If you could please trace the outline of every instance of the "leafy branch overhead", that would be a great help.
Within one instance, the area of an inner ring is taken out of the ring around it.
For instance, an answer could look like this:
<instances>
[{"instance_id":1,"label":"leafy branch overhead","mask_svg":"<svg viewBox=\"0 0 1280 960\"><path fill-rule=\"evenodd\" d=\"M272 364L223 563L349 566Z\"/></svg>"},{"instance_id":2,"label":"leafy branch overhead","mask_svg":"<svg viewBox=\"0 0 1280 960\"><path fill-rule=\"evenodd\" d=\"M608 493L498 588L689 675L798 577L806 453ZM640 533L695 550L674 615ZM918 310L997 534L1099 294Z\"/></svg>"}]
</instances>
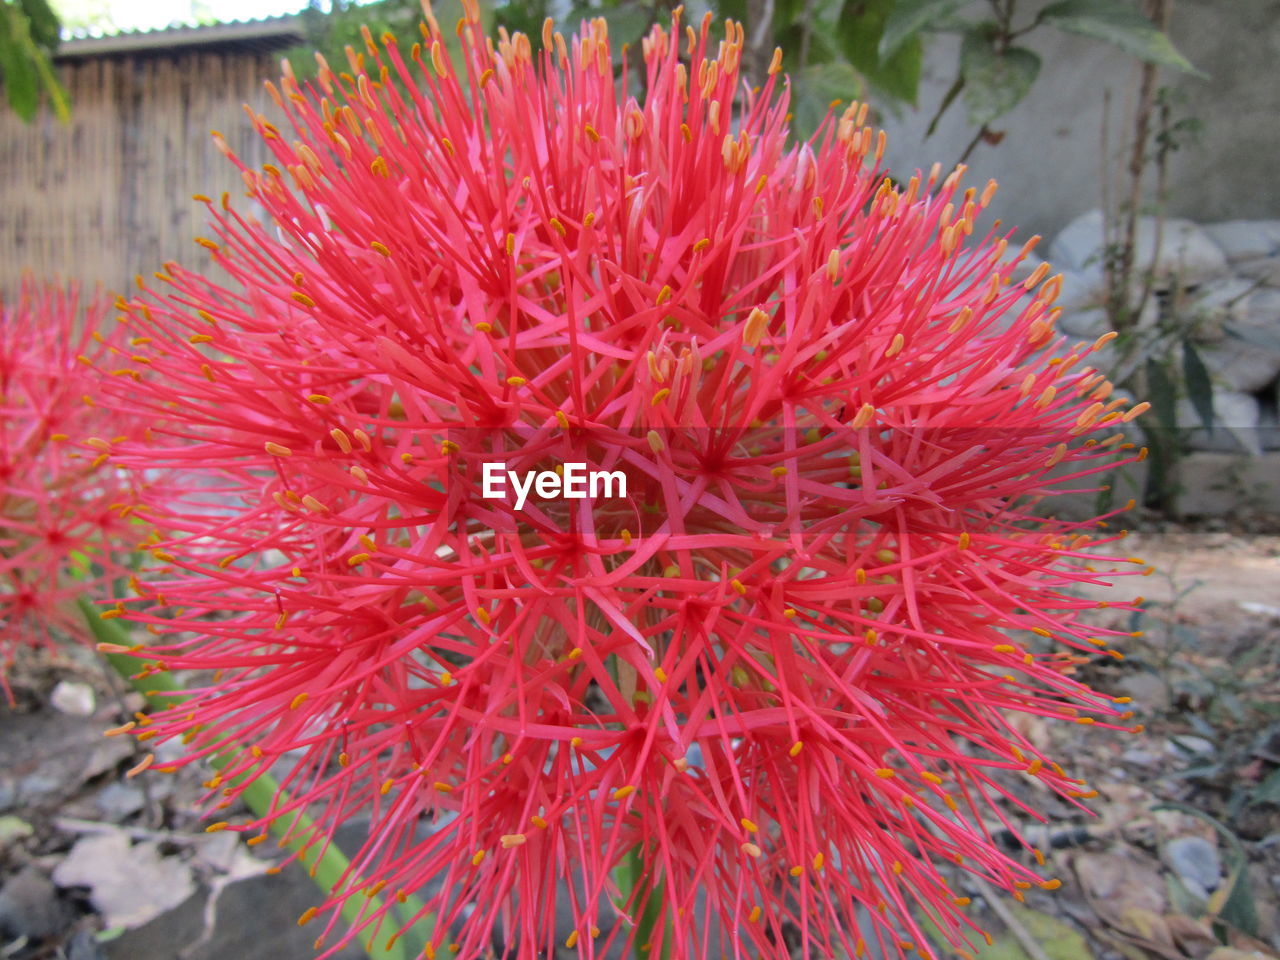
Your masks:
<instances>
[{"instance_id":1,"label":"leafy branch overhead","mask_svg":"<svg viewBox=\"0 0 1280 960\"><path fill-rule=\"evenodd\" d=\"M46 94L55 113L64 123L70 118L66 95L54 72L50 59L58 44L60 35L60 22L46 0L0 0L0 86L11 109L26 121L32 121L39 107L42 92Z\"/></svg>"},{"instance_id":2,"label":"leafy branch overhead","mask_svg":"<svg viewBox=\"0 0 1280 960\"><path fill-rule=\"evenodd\" d=\"M892 7L881 28L877 53L882 61L890 60L931 32L949 32L962 34L960 61L957 73L930 126L930 131L956 99L962 97L971 123L981 129L1013 109L1031 90L1039 74L1042 60L1037 53L1015 42L1045 27L1106 42L1141 61L1198 74L1192 64L1177 50L1167 35L1127 0L1061 0L1046 6L1027 20L1019 22L1016 0L997 0L975 5L991 16L976 21L960 15L975 4L957 0L890 0Z\"/></svg>"}]
</instances>

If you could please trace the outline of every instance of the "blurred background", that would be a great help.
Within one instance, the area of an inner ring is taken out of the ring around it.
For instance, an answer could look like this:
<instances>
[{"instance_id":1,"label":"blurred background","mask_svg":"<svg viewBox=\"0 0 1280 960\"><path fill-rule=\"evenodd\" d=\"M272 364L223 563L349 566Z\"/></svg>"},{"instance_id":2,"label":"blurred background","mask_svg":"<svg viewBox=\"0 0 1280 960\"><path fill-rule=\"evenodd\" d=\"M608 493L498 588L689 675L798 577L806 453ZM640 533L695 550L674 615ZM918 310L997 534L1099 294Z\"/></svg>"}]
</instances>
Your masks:
<instances>
[{"instance_id":1,"label":"blurred background","mask_svg":"<svg viewBox=\"0 0 1280 960\"><path fill-rule=\"evenodd\" d=\"M978 178L995 177L1002 186L992 211L1023 233L1053 237L1084 213L1108 205L1115 214L1128 199L1136 136L1144 136L1142 209L1201 222L1280 218L1274 167L1280 141L1280 0L1087 0L1052 4L1034 0L715 0L711 12L747 23L746 70L758 80L777 45L795 85L794 110L800 128L810 133L832 100L869 99L889 133L889 168L904 178L938 160L947 168L963 157ZM63 121L39 70L13 41L0 59L11 109L0 117L0 290L11 293L23 268L117 288L171 258L198 265L199 213L189 200L191 193L217 194L238 181L209 141L209 129L223 130L246 160L258 159L240 105L270 111L261 86L286 55L304 72L314 72L309 50L318 48L339 64L362 22L414 42L421 13L417 0L300 7L297 0L206 0L161 4L142 0L2 0L14 32L22 18L51 60L70 112ZM568 28L584 17L605 16L617 51L671 13L667 0L606 0L580 7L563 0L510 0L485 7L494 25L528 32L537 46L546 15ZM436 10L442 23L452 21L458 0L445 0ZM700 18L707 0L687 5L686 20ZM41 6L57 18L62 30L32 14Z\"/></svg>"}]
</instances>

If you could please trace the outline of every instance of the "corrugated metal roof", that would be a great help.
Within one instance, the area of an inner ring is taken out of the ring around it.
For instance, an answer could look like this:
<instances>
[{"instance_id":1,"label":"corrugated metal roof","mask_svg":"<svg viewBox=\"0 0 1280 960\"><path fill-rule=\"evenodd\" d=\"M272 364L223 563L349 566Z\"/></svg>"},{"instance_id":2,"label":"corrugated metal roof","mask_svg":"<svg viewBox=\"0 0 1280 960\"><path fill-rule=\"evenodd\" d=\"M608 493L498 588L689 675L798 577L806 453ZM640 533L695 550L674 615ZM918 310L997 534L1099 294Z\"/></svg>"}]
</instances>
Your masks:
<instances>
[{"instance_id":1,"label":"corrugated metal roof","mask_svg":"<svg viewBox=\"0 0 1280 960\"><path fill-rule=\"evenodd\" d=\"M196 26L180 25L150 30L127 31L109 35L76 37L61 41L55 59L72 59L140 53L160 53L192 48L222 46L261 49L273 49L301 42L305 37L301 16L287 15L258 20L238 21Z\"/></svg>"}]
</instances>

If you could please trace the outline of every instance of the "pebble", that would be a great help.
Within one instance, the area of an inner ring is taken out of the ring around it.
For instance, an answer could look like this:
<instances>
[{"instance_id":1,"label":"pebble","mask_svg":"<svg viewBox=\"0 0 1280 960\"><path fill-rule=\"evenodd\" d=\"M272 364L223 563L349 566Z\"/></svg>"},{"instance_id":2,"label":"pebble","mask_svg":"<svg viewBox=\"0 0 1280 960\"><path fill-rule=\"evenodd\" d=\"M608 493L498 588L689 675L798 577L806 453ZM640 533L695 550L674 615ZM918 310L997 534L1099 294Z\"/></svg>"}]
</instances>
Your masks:
<instances>
[{"instance_id":1,"label":"pebble","mask_svg":"<svg viewBox=\"0 0 1280 960\"><path fill-rule=\"evenodd\" d=\"M61 680L55 686L50 696L50 704L60 712L73 716L90 717L96 709L96 696L92 686L87 683L77 681Z\"/></svg>"},{"instance_id":2,"label":"pebble","mask_svg":"<svg viewBox=\"0 0 1280 960\"><path fill-rule=\"evenodd\" d=\"M1166 743L1166 752L1175 756L1185 757L1189 755L1198 756L1205 756L1215 753L1217 749L1214 743L1205 738L1189 734L1180 734L1172 737Z\"/></svg>"},{"instance_id":3,"label":"pebble","mask_svg":"<svg viewBox=\"0 0 1280 960\"><path fill-rule=\"evenodd\" d=\"M13 939L25 937L31 940L39 940L59 934L71 921L71 910L58 896L56 888L46 875L35 867L28 865L6 881L0 891L0 930Z\"/></svg>"},{"instance_id":4,"label":"pebble","mask_svg":"<svg viewBox=\"0 0 1280 960\"><path fill-rule=\"evenodd\" d=\"M1216 845L1198 836L1190 835L1175 838L1163 846L1162 855L1166 863L1194 895L1206 900L1221 883L1222 861Z\"/></svg>"}]
</instances>

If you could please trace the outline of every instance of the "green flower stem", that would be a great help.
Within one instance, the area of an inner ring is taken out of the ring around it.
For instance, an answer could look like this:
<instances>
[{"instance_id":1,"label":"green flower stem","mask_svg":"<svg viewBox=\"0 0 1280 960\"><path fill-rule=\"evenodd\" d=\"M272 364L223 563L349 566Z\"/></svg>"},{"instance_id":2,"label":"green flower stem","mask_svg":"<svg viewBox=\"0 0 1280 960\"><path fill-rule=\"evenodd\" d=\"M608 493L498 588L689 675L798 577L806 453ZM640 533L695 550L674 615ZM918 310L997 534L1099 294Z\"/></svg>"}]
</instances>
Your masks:
<instances>
[{"instance_id":1,"label":"green flower stem","mask_svg":"<svg viewBox=\"0 0 1280 960\"><path fill-rule=\"evenodd\" d=\"M161 672L135 678L139 664L134 656L109 652L103 654L111 667L137 691L145 696L160 693L170 694L168 701L175 703L182 701L181 687L169 673ZM262 774L247 786L240 795L242 801L257 817L267 816L276 798L287 804L290 798L270 775ZM349 861L336 844L329 843L310 869L317 887L326 894L336 886L349 868ZM98 642L123 646L131 646L131 637L116 620L102 620L99 609L82 597L78 601L82 614ZM271 832L284 839L288 829L295 828L283 845L304 859L308 854L301 852L306 838L313 834L314 820L302 810L287 819L287 825L278 820L271 823ZM358 936L368 956L377 960L408 960L405 945L397 942L388 946L385 939L378 943L380 923L361 930ZM367 915L383 909L381 898L350 897L342 905L342 915L345 921L353 925ZM211 758L210 765L219 772L231 761L231 754L223 753ZM422 902L412 897L404 906L405 916L412 916L422 908ZM429 915L419 922L426 928L434 927L434 917Z\"/></svg>"},{"instance_id":2,"label":"green flower stem","mask_svg":"<svg viewBox=\"0 0 1280 960\"><path fill-rule=\"evenodd\" d=\"M636 921L635 960L669 960L671 949L670 926L667 925L660 952L654 953L651 947L659 921L665 884L656 875L647 861L641 848L637 846L628 853L621 875L624 897L629 898L634 891L641 890L638 900L643 899L644 906Z\"/></svg>"}]
</instances>

